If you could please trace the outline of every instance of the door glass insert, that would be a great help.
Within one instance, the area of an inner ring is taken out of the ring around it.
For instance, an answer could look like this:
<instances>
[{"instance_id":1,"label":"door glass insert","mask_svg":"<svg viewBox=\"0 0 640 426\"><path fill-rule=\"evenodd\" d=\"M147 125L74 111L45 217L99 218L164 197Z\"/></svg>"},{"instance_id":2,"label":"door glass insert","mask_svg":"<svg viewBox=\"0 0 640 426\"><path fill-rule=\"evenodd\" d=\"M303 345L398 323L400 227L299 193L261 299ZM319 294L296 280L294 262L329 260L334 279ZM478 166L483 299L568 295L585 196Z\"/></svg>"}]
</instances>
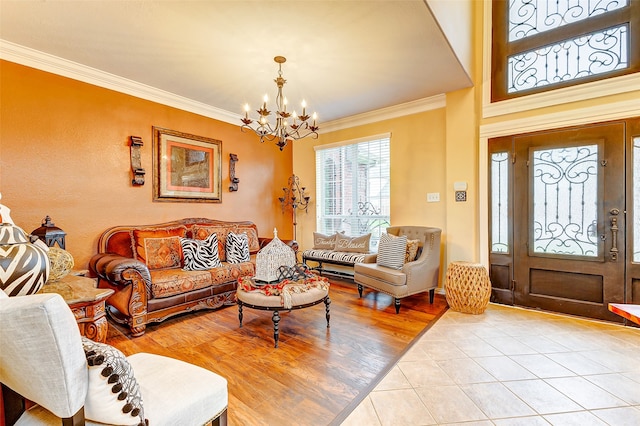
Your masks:
<instances>
[{"instance_id":1,"label":"door glass insert","mask_svg":"<svg viewBox=\"0 0 640 426\"><path fill-rule=\"evenodd\" d=\"M598 217L597 207L598 181L598 145L584 145L580 146L540 150L533 151L532 161L533 221L533 253L598 257L597 221Z\"/></svg>"},{"instance_id":2,"label":"door glass insert","mask_svg":"<svg viewBox=\"0 0 640 426\"><path fill-rule=\"evenodd\" d=\"M509 223L508 208L509 204L508 193L509 188L508 161L509 156L507 152L500 152L491 154L491 228L492 232L491 239L491 251L497 253L509 253L508 227Z\"/></svg>"},{"instance_id":3,"label":"door glass insert","mask_svg":"<svg viewBox=\"0 0 640 426\"><path fill-rule=\"evenodd\" d=\"M633 159L633 210L634 214L633 227L633 262L640 262L640 137L635 137L633 140L633 151L632 155Z\"/></svg>"}]
</instances>

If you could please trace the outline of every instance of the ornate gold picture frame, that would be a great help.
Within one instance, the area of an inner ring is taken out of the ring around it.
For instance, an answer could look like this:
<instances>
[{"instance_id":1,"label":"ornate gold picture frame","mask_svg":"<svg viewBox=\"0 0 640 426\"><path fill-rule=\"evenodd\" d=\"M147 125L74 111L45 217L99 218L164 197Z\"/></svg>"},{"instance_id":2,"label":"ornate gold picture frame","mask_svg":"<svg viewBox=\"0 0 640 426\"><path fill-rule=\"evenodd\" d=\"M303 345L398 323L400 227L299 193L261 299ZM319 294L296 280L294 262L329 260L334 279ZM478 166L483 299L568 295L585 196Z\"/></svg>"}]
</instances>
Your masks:
<instances>
[{"instance_id":1,"label":"ornate gold picture frame","mask_svg":"<svg viewBox=\"0 0 640 426\"><path fill-rule=\"evenodd\" d=\"M191 202L207 202L220 203L222 191L221 178L221 155L222 141L214 139L180 132L153 126L153 139L154 201Z\"/></svg>"}]
</instances>

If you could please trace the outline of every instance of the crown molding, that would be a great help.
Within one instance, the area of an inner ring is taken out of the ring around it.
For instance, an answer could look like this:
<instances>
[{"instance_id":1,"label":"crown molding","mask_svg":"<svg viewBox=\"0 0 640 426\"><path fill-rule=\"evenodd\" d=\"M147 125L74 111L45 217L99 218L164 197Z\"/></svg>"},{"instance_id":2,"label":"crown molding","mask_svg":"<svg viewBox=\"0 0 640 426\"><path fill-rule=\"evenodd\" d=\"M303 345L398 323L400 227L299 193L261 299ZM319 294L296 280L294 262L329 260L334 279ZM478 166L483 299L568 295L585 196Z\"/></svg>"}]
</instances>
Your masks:
<instances>
[{"instance_id":1,"label":"crown molding","mask_svg":"<svg viewBox=\"0 0 640 426\"><path fill-rule=\"evenodd\" d=\"M430 97L368 112L351 116L336 120L321 123L321 134L367 124L432 110L446 107L446 94L441 94Z\"/></svg>"},{"instance_id":2,"label":"crown molding","mask_svg":"<svg viewBox=\"0 0 640 426\"><path fill-rule=\"evenodd\" d=\"M40 70L69 78L143 99L183 110L239 126L242 115L234 113L199 102L150 86L90 67L33 49L0 39L0 59L9 61ZM446 107L446 96L442 94L401 104L332 121L321 123L323 133L431 110Z\"/></svg>"},{"instance_id":3,"label":"crown molding","mask_svg":"<svg viewBox=\"0 0 640 426\"><path fill-rule=\"evenodd\" d=\"M545 114L533 117L511 120L485 125L481 125L479 134L480 138L488 138L558 128L581 125L596 122L610 121L620 119L640 116L640 102L635 99L630 100L570 110L561 112Z\"/></svg>"},{"instance_id":4,"label":"crown molding","mask_svg":"<svg viewBox=\"0 0 640 426\"><path fill-rule=\"evenodd\" d=\"M0 39L0 59L16 63L108 89L172 107L236 125L240 122L241 115L233 113L162 90L71 61Z\"/></svg>"}]
</instances>

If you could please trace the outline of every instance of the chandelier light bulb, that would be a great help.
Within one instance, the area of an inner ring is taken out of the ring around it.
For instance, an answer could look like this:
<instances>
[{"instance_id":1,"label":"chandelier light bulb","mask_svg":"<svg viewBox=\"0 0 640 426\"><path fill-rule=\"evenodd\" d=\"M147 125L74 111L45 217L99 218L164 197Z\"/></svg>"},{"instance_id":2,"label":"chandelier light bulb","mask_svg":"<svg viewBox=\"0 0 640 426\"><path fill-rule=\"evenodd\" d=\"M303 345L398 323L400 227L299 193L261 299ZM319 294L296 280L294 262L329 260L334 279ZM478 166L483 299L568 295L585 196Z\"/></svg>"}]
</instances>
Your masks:
<instances>
[{"instance_id":1,"label":"chandelier light bulb","mask_svg":"<svg viewBox=\"0 0 640 426\"><path fill-rule=\"evenodd\" d=\"M277 94L275 97L275 123L270 123L268 117L272 113L266 108L269 98L267 94L263 95L263 107L256 111L259 115L257 123L253 124L254 120L249 117L249 105L245 103L245 116L241 120L243 124L240 129L244 132L249 129L256 133L259 137L261 143L266 140L274 142L282 151L289 141L293 141L307 137L318 138L318 128L316 125L317 114L313 114L313 124L309 124L309 117L306 113L307 100L302 100L302 113L299 117L295 111L291 114L287 112L288 99L283 94L283 87L286 82L282 72L282 64L286 63L286 58L277 55L273 60L279 65L278 76L274 81L277 86ZM289 119L293 115L292 123Z\"/></svg>"}]
</instances>

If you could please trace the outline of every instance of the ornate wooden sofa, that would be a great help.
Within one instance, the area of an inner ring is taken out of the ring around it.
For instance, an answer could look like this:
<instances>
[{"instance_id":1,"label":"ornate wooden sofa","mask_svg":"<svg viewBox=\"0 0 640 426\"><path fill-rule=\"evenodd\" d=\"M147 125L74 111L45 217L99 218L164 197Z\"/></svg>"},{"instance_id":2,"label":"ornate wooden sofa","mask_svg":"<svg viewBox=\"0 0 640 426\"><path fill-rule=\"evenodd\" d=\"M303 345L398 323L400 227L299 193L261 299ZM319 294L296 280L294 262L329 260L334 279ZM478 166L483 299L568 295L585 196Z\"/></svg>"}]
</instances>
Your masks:
<instances>
[{"instance_id":1,"label":"ornate wooden sofa","mask_svg":"<svg viewBox=\"0 0 640 426\"><path fill-rule=\"evenodd\" d=\"M204 309L215 309L227 305L236 305L235 295L238 277L251 276L255 274L255 254L272 238L260 238L255 224L247 221L229 222L200 218L186 218L179 220L154 225L118 226L105 230L98 241L98 253L92 257L89 263L90 273L98 278L98 287L114 289L115 293L107 301L107 313L114 320L129 327L133 336L139 336L144 333L147 324L162 321L177 314ZM199 240L205 240L211 233L217 233L219 258L223 266L206 270L183 270L180 263L166 268L166 263L153 261L145 257L148 241L174 238L178 236ZM229 232L246 233L249 241L250 262L226 263L225 250L226 237ZM293 241L284 241L297 250Z\"/></svg>"}]
</instances>

